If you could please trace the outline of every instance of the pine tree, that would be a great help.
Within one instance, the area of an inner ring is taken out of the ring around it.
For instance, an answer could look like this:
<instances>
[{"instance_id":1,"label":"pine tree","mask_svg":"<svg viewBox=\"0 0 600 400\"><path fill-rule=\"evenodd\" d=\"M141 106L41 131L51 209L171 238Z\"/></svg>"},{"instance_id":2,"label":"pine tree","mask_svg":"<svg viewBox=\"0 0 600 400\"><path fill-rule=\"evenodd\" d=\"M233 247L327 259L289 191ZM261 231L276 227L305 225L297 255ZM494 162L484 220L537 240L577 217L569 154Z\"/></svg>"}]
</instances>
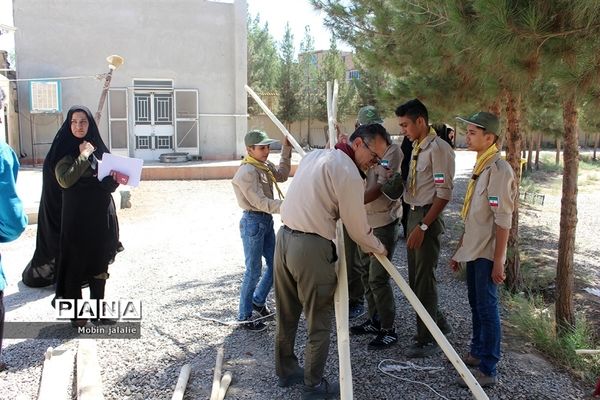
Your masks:
<instances>
[{"instance_id":1,"label":"pine tree","mask_svg":"<svg viewBox=\"0 0 600 400\"><path fill-rule=\"evenodd\" d=\"M311 34L310 26L306 26L303 38L300 45L299 62L300 86L300 112L301 118L307 121L307 133L306 142L311 144L310 135L314 119L314 110L316 109L317 101L316 95L317 91L317 66L316 55L314 55L314 39Z\"/></svg>"},{"instance_id":2,"label":"pine tree","mask_svg":"<svg viewBox=\"0 0 600 400\"><path fill-rule=\"evenodd\" d=\"M293 35L289 23L286 26L283 40L281 44L281 71L278 82L279 94L279 105L277 115L278 118L289 127L293 122L298 120L300 115L300 104L298 97L300 90L298 65L294 58L295 52L294 48Z\"/></svg>"}]
</instances>

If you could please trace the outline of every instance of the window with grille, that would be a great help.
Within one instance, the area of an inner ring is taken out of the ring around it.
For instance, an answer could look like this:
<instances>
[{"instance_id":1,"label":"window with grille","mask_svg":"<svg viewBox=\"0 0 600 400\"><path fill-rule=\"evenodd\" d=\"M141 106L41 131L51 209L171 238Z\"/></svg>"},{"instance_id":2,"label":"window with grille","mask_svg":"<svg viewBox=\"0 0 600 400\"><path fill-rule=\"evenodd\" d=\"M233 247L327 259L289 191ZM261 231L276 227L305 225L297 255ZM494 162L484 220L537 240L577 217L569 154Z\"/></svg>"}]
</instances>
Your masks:
<instances>
[{"instance_id":1,"label":"window with grille","mask_svg":"<svg viewBox=\"0 0 600 400\"><path fill-rule=\"evenodd\" d=\"M135 100L135 123L139 125L150 125L151 123L150 95L151 94L135 94L134 98Z\"/></svg>"},{"instance_id":2,"label":"window with grille","mask_svg":"<svg viewBox=\"0 0 600 400\"><path fill-rule=\"evenodd\" d=\"M159 149L172 149L172 136L157 136L156 139L156 148Z\"/></svg>"},{"instance_id":3,"label":"window with grille","mask_svg":"<svg viewBox=\"0 0 600 400\"><path fill-rule=\"evenodd\" d=\"M160 125L171 125L173 122L172 116L173 112L172 106L173 96L170 92L169 94L154 94L154 117L155 124Z\"/></svg>"},{"instance_id":4,"label":"window with grille","mask_svg":"<svg viewBox=\"0 0 600 400\"><path fill-rule=\"evenodd\" d=\"M151 149L151 137L149 136L136 136L136 149Z\"/></svg>"}]
</instances>

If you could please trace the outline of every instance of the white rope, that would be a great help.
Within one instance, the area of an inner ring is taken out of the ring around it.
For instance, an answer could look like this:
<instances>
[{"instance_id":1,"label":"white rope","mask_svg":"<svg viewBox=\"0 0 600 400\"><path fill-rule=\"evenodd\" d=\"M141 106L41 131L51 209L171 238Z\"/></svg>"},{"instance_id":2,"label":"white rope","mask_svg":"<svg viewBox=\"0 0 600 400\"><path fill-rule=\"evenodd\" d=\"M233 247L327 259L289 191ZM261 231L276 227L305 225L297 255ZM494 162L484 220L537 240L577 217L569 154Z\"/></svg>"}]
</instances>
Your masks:
<instances>
[{"instance_id":1,"label":"white rope","mask_svg":"<svg viewBox=\"0 0 600 400\"><path fill-rule=\"evenodd\" d=\"M408 361L398 361L391 359L383 359L378 365L378 370L384 374L393 378L401 380L409 383L418 384L424 386L441 398L445 400L450 400L439 393L429 385L423 382L411 380L394 374L394 372L402 372L407 370L426 371L430 373L436 373L441 371L445 368L441 367L421 366ZM393 365L382 365L386 363L396 363Z\"/></svg>"},{"instance_id":2,"label":"white rope","mask_svg":"<svg viewBox=\"0 0 600 400\"><path fill-rule=\"evenodd\" d=\"M92 78L100 80L105 78L107 74L103 73L103 74L90 75L78 76L56 77L36 78L24 78L12 79L8 80L11 82L32 81L37 81L60 80L83 79Z\"/></svg>"},{"instance_id":3,"label":"white rope","mask_svg":"<svg viewBox=\"0 0 600 400\"><path fill-rule=\"evenodd\" d=\"M214 322L228 326L235 326L242 325L265 319L272 317L275 313L269 313L271 314L254 319L250 321L236 321L238 320L232 321L227 321L209 317L199 316L200 319L203 320Z\"/></svg>"}]
</instances>

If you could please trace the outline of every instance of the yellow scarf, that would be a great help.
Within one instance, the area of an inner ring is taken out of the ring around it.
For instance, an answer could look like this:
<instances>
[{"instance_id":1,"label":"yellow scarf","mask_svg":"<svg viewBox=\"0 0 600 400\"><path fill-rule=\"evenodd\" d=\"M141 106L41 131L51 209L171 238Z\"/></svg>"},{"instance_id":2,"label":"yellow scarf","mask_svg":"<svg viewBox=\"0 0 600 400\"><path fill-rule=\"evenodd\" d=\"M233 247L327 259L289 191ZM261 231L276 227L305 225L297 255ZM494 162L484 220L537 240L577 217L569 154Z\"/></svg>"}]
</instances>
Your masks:
<instances>
[{"instance_id":1,"label":"yellow scarf","mask_svg":"<svg viewBox=\"0 0 600 400\"><path fill-rule=\"evenodd\" d=\"M434 129L430 127L427 137L420 141L417 141L413 147L410 165L409 188L410 192L414 197L416 194L416 171L418 156L421 149L421 145L428 137L435 138L437 135Z\"/></svg>"},{"instance_id":2,"label":"yellow scarf","mask_svg":"<svg viewBox=\"0 0 600 400\"><path fill-rule=\"evenodd\" d=\"M465 220L467 216L477 180L482 171L487 167L489 163L495 156L499 151L499 150L495 143L484 152L484 153L477 157L476 163L474 168L472 177L469 181L465 198L462 209L461 214L462 219Z\"/></svg>"},{"instance_id":3,"label":"yellow scarf","mask_svg":"<svg viewBox=\"0 0 600 400\"><path fill-rule=\"evenodd\" d=\"M264 163L257 160L250 155L246 155L242 161L242 165L245 164L249 164L255 167L260 170L265 171L270 181L274 184L277 191L280 199L284 199L284 195L278 185L274 175L270 168Z\"/></svg>"}]
</instances>

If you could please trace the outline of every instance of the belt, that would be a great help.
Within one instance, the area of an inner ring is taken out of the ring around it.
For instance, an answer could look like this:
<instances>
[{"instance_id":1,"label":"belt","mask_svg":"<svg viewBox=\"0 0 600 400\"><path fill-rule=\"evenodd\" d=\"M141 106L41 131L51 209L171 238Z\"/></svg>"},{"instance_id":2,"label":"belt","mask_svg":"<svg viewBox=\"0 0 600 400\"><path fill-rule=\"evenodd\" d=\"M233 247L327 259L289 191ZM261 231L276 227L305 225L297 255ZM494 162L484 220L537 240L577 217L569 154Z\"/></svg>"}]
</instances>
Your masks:
<instances>
[{"instance_id":1,"label":"belt","mask_svg":"<svg viewBox=\"0 0 600 400\"><path fill-rule=\"evenodd\" d=\"M245 213L258 215L271 216L271 214L260 211L246 210L242 211Z\"/></svg>"},{"instance_id":2,"label":"belt","mask_svg":"<svg viewBox=\"0 0 600 400\"><path fill-rule=\"evenodd\" d=\"M429 204L421 206L409 205L411 210L413 211L421 209L426 209L430 208L432 204Z\"/></svg>"},{"instance_id":3,"label":"belt","mask_svg":"<svg viewBox=\"0 0 600 400\"><path fill-rule=\"evenodd\" d=\"M290 233L297 234L312 235L317 236L322 238L323 237L315 233L306 232L295 230L290 228L286 225L283 225L283 229L288 232Z\"/></svg>"}]
</instances>

